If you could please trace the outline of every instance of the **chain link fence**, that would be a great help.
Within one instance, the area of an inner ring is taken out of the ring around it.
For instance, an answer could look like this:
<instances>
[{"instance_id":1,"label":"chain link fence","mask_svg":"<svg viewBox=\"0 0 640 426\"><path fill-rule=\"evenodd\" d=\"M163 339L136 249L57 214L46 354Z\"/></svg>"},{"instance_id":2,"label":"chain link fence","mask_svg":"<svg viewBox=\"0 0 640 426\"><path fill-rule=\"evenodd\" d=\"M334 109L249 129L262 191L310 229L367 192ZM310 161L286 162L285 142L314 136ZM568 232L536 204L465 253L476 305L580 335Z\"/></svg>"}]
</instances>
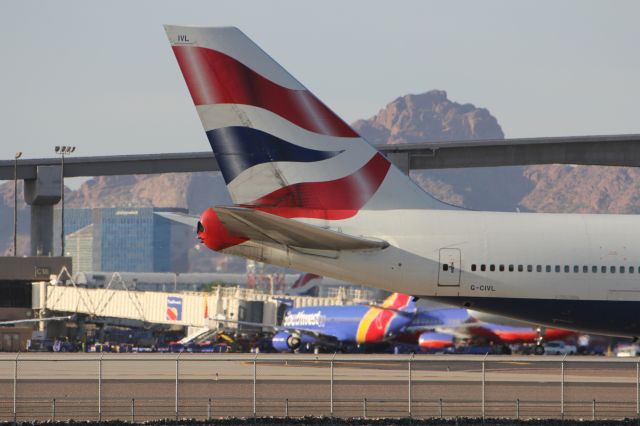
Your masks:
<instances>
[{"instance_id":1,"label":"chain link fence","mask_svg":"<svg viewBox=\"0 0 640 426\"><path fill-rule=\"evenodd\" d=\"M623 360L598 357L422 356L336 355L273 355L239 356L215 354L153 355L51 355L19 354L12 357L0 356L0 421L65 420L125 420L136 421L191 418L203 420L227 417L283 417L322 416L372 418L445 418L468 417L522 419L536 418L601 420L605 419L640 418L640 362L636 359Z\"/></svg>"}]
</instances>

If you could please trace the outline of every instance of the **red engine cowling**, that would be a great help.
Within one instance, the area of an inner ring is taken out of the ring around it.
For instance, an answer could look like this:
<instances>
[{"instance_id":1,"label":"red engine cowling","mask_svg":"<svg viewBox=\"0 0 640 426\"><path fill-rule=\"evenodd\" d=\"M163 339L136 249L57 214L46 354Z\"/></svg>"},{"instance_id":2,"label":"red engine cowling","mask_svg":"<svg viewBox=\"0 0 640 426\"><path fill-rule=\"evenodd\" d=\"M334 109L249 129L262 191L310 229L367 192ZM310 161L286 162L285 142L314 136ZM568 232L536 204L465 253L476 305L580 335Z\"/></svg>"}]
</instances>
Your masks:
<instances>
[{"instance_id":1,"label":"red engine cowling","mask_svg":"<svg viewBox=\"0 0 640 426\"><path fill-rule=\"evenodd\" d=\"M214 251L218 251L247 241L246 238L233 235L227 230L219 219L216 213L212 208L209 208L203 212L197 225L197 235L201 242Z\"/></svg>"},{"instance_id":2,"label":"red engine cowling","mask_svg":"<svg viewBox=\"0 0 640 426\"><path fill-rule=\"evenodd\" d=\"M430 332L425 332L420 335L418 340L420 348L429 349L441 349L453 346L454 344L454 336L449 334L444 333Z\"/></svg>"}]
</instances>

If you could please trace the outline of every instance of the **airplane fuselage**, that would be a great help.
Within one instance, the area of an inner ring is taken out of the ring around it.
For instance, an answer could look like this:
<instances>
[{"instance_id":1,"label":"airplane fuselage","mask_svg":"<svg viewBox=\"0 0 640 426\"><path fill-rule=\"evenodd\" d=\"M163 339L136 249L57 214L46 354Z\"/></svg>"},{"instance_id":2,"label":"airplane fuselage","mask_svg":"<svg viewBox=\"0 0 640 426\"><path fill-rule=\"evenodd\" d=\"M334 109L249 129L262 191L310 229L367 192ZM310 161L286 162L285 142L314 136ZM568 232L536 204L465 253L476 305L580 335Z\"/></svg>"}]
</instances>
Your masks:
<instances>
[{"instance_id":1,"label":"airplane fuselage","mask_svg":"<svg viewBox=\"0 0 640 426\"><path fill-rule=\"evenodd\" d=\"M330 223L332 229L352 235L361 235L359 222L375 223L376 234L362 236L384 239L392 245L384 250L361 252L317 252L290 250L265 245L258 251L263 260L337 278L422 297L432 297L448 303L550 326L616 335L640 336L640 322L637 318L640 298L640 217L631 215L548 214L431 210L417 210L367 211L350 220ZM246 256L251 250L241 245L228 250Z\"/></svg>"}]
</instances>

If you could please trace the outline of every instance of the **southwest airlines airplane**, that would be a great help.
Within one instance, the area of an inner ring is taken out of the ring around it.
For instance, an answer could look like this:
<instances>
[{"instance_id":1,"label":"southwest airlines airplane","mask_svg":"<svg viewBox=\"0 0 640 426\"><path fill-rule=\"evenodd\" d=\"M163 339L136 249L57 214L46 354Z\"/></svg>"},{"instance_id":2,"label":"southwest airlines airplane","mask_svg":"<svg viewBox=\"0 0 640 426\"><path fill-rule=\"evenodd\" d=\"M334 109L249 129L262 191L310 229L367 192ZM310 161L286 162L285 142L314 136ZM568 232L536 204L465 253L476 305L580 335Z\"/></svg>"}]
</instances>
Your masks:
<instances>
[{"instance_id":1,"label":"southwest airlines airplane","mask_svg":"<svg viewBox=\"0 0 640 426\"><path fill-rule=\"evenodd\" d=\"M276 351L294 351L305 345L335 350L362 345L370 345L386 342L397 337L399 333L407 327L415 317L417 312L412 297L403 294L393 293L379 306L364 305L304 307L289 309L283 318L282 325L274 327L276 332L272 339L272 345Z\"/></svg>"},{"instance_id":2,"label":"southwest airlines airplane","mask_svg":"<svg viewBox=\"0 0 640 426\"><path fill-rule=\"evenodd\" d=\"M392 345L400 342L414 344L425 350L437 351L455 346L456 341L486 341L506 345L514 343L537 343L536 354L545 351L539 343L542 337L552 340L565 338L572 335L570 331L558 329L547 329L542 333L532 327L516 327L493 324L477 320L466 309L456 308L425 309L416 307L413 297L393 292L381 305L320 306L292 308L286 312L281 325L274 326L266 324L241 321L223 321L273 329L272 347L278 352L295 351L304 348L316 348L324 350L350 350L356 347L373 347L386 343Z\"/></svg>"},{"instance_id":3,"label":"southwest airlines airplane","mask_svg":"<svg viewBox=\"0 0 640 426\"><path fill-rule=\"evenodd\" d=\"M216 251L415 296L435 298L446 303L544 325L603 334L634 337L640 335L640 216L506 213L468 211L442 203L425 193L237 28L205 28L166 26L167 35L235 205L208 208L197 222L198 237L208 247Z\"/></svg>"}]
</instances>

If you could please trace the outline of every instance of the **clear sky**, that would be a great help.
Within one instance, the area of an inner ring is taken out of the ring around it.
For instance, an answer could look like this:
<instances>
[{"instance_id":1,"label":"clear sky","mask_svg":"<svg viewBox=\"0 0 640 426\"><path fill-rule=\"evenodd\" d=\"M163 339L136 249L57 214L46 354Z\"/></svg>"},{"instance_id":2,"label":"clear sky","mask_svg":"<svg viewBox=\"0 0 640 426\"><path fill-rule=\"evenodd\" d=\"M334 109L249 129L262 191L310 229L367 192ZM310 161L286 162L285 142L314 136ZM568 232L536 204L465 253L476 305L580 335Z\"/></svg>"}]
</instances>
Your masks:
<instances>
[{"instance_id":1,"label":"clear sky","mask_svg":"<svg viewBox=\"0 0 640 426\"><path fill-rule=\"evenodd\" d=\"M640 1L437 1L316 1L228 1L19 1L0 1L0 158L10 159L18 149L28 157L53 156L53 145L69 144L78 146L77 155L104 155L208 150L208 146L161 24L232 25L242 29L313 92L348 121L369 117L398 96L435 89L446 89L451 100L488 108L497 118L508 137L640 133L640 24Z\"/></svg>"}]
</instances>

